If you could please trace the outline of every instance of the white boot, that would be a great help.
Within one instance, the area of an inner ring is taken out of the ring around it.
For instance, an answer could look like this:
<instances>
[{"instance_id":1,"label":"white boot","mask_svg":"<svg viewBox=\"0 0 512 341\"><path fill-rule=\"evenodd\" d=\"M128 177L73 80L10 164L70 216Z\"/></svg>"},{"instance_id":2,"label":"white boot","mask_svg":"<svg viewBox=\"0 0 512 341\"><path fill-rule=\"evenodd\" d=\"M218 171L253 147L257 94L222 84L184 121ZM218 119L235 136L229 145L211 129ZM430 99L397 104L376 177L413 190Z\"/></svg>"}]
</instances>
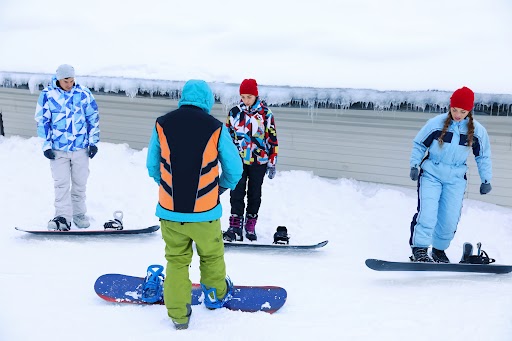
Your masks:
<instances>
[{"instance_id":1,"label":"white boot","mask_svg":"<svg viewBox=\"0 0 512 341\"><path fill-rule=\"evenodd\" d=\"M73 215L73 221L75 225L79 228L87 228L91 225L90 224L88 217L84 214Z\"/></svg>"}]
</instances>

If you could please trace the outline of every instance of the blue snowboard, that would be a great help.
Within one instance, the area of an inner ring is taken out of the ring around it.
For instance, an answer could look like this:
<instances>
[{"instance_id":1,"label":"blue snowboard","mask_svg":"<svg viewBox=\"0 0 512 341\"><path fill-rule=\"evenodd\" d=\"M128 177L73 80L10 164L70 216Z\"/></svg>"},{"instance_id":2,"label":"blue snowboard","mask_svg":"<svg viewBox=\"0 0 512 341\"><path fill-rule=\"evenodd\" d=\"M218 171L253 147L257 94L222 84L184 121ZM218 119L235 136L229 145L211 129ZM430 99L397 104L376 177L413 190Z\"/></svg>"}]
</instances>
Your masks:
<instances>
[{"instance_id":1,"label":"blue snowboard","mask_svg":"<svg viewBox=\"0 0 512 341\"><path fill-rule=\"evenodd\" d=\"M235 284L234 289L233 298L227 303L225 307L231 310L249 312L263 311L269 313L273 313L280 309L285 303L287 296L286 290L280 287L272 286L236 286ZM149 304L141 301L144 278L118 274L106 274L99 277L96 281L94 285L95 292L103 299L110 302L120 303L143 304ZM192 305L200 305L203 301L204 296L199 284L192 284ZM159 301L154 304L164 304L164 301Z\"/></svg>"}]
</instances>

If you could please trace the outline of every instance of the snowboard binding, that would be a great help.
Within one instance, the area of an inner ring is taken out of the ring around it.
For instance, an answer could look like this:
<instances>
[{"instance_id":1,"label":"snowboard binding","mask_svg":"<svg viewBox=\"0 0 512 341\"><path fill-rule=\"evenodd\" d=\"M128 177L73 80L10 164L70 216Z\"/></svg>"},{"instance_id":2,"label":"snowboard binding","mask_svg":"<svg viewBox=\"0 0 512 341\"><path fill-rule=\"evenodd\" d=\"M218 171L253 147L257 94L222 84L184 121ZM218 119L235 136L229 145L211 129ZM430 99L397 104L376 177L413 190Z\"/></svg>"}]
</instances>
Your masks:
<instances>
[{"instance_id":1,"label":"snowboard binding","mask_svg":"<svg viewBox=\"0 0 512 341\"><path fill-rule=\"evenodd\" d=\"M113 213L114 219L109 221L104 224L104 229L106 230L110 229L115 230L123 230L123 225L122 221L123 217L123 212L119 210L118 210Z\"/></svg>"},{"instance_id":2,"label":"snowboard binding","mask_svg":"<svg viewBox=\"0 0 512 341\"><path fill-rule=\"evenodd\" d=\"M141 300L147 303L155 303L159 301L163 300L163 284L165 277L163 273L164 267L160 265L150 265L147 270L147 275L145 278L142 290L142 295Z\"/></svg>"},{"instance_id":3,"label":"snowboard binding","mask_svg":"<svg viewBox=\"0 0 512 341\"><path fill-rule=\"evenodd\" d=\"M473 244L465 242L463 246L463 254L460 262L458 263L465 264L490 264L495 262L495 259L489 257L485 251L481 249L481 242L477 243L477 254L473 256Z\"/></svg>"},{"instance_id":4,"label":"snowboard binding","mask_svg":"<svg viewBox=\"0 0 512 341\"><path fill-rule=\"evenodd\" d=\"M234 285L228 275L225 279L227 287L227 291L223 299L219 299L217 296L217 292L216 288L207 288L204 284L200 283L202 290L204 294L204 303L207 308L211 310L222 308L228 301L232 299L234 291Z\"/></svg>"},{"instance_id":5,"label":"snowboard binding","mask_svg":"<svg viewBox=\"0 0 512 341\"><path fill-rule=\"evenodd\" d=\"M274 234L274 240L273 244L278 244L285 245L289 244L289 240L290 238L288 234L287 235L287 230L286 226L279 226L278 225L277 230Z\"/></svg>"}]
</instances>

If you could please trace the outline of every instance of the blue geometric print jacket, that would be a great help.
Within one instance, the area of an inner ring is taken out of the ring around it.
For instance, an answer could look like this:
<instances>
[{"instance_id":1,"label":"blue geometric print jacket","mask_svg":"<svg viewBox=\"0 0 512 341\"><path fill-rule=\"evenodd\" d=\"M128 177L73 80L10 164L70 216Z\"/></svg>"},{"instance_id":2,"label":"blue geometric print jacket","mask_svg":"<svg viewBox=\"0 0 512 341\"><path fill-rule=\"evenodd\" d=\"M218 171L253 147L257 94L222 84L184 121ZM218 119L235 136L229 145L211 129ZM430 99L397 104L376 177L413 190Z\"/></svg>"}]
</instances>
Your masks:
<instances>
[{"instance_id":1,"label":"blue geometric print jacket","mask_svg":"<svg viewBox=\"0 0 512 341\"><path fill-rule=\"evenodd\" d=\"M278 149L278 143L274 115L264 102L257 98L256 102L249 108L241 100L238 106L233 107L230 111L227 118L226 126L238 150L244 164L250 165L254 163L261 165L266 164L270 166L275 166L277 161Z\"/></svg>"},{"instance_id":2,"label":"blue geometric print jacket","mask_svg":"<svg viewBox=\"0 0 512 341\"><path fill-rule=\"evenodd\" d=\"M68 93L57 85L57 78L53 76L51 84L41 92L36 106L35 119L37 123L37 135L45 140L42 147L43 151L49 149L64 151L74 151L87 148L90 145L98 144L100 135L98 106L90 90L75 83L72 89Z\"/></svg>"}]
</instances>

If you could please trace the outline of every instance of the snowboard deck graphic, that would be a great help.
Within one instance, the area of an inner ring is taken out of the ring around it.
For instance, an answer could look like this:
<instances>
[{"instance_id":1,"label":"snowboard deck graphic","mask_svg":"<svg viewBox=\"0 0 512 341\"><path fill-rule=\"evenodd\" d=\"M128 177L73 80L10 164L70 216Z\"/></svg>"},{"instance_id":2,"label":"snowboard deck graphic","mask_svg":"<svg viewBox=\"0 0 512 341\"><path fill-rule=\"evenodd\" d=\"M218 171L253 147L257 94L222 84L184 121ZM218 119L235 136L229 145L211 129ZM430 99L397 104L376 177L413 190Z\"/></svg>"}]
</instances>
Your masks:
<instances>
[{"instance_id":1,"label":"snowboard deck graphic","mask_svg":"<svg viewBox=\"0 0 512 341\"><path fill-rule=\"evenodd\" d=\"M248 248L269 249L275 250L280 249L286 250L295 249L300 249L304 250L311 249L316 249L324 247L329 242L326 240L315 244L300 244L296 245L292 244L260 244L257 242L230 242L224 241L224 246L227 248Z\"/></svg>"},{"instance_id":2,"label":"snowboard deck graphic","mask_svg":"<svg viewBox=\"0 0 512 341\"><path fill-rule=\"evenodd\" d=\"M274 286L236 286L235 284L234 289L233 298L227 302L225 308L236 311L253 312L261 311L269 313L273 313L280 309L285 303L287 296L286 290L280 287ZM141 300L144 278L118 274L106 274L99 277L96 281L94 285L95 292L103 299L110 302L120 303L141 304L145 305L150 304ZM200 305L203 301L204 296L199 284L192 284L192 305ZM153 304L164 304L163 299Z\"/></svg>"},{"instance_id":3,"label":"snowboard deck graphic","mask_svg":"<svg viewBox=\"0 0 512 341\"><path fill-rule=\"evenodd\" d=\"M441 263L436 263L414 262L410 261L406 262L397 262L374 259L366 259L365 263L370 269L378 271L424 271L447 272L483 273L503 274L512 272L512 265L481 264Z\"/></svg>"},{"instance_id":4,"label":"snowboard deck graphic","mask_svg":"<svg viewBox=\"0 0 512 341\"><path fill-rule=\"evenodd\" d=\"M157 231L160 227L159 225L155 225L149 227L137 229L130 229L116 230L112 229L104 230L106 229L98 230L92 230L88 228L82 229L75 229L67 231L61 231L39 230L31 230L15 227L16 230L33 234L46 235L115 235L138 234L151 233Z\"/></svg>"}]
</instances>

